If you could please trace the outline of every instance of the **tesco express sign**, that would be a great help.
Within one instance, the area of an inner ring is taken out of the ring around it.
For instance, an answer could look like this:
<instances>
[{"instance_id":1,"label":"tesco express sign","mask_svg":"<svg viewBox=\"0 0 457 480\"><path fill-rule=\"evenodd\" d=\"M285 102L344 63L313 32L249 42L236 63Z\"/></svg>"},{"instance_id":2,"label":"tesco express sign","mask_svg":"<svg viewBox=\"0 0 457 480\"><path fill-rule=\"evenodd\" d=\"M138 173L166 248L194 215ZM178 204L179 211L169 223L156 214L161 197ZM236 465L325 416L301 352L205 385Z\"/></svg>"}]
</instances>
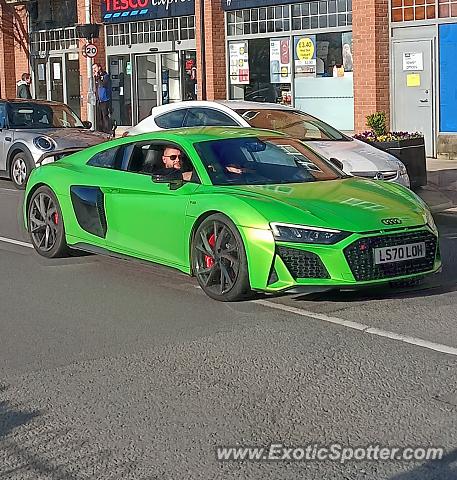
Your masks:
<instances>
[{"instance_id":1,"label":"tesco express sign","mask_svg":"<svg viewBox=\"0 0 457 480\"><path fill-rule=\"evenodd\" d=\"M154 18L172 17L176 16L191 15L195 14L195 0L102 0L101 4L103 21L106 23L117 22L139 21Z\"/></svg>"}]
</instances>

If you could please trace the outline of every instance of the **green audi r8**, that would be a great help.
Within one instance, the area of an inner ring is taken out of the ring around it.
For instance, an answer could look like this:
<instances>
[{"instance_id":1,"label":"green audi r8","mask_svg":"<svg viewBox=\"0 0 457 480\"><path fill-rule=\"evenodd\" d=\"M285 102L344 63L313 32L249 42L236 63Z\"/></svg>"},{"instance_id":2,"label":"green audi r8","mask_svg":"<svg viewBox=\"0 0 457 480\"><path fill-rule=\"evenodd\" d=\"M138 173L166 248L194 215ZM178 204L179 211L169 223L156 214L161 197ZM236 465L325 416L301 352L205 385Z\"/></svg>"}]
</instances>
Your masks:
<instances>
[{"instance_id":1,"label":"green audi r8","mask_svg":"<svg viewBox=\"0 0 457 480\"><path fill-rule=\"evenodd\" d=\"M124 138L95 146L33 170L27 185L24 206L25 222L37 253L50 258L66 255L70 249L141 259L173 267L196 277L201 288L212 298L223 301L235 301L246 298L252 291L279 292L310 286L341 288L384 284L394 280L405 280L437 272L441 266L437 230L427 206L416 194L397 184L345 176L338 167L338 160L330 163L299 141L279 133L263 130L213 127L171 130Z\"/></svg>"}]
</instances>

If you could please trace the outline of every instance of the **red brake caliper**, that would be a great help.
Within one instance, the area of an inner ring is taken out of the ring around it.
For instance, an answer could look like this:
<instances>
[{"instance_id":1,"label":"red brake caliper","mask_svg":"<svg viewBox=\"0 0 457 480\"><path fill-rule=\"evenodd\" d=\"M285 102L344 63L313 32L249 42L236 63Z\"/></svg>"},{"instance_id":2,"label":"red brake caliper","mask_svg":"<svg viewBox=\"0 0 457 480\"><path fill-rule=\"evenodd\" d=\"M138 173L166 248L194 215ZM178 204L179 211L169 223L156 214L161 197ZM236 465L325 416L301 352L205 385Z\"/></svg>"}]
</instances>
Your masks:
<instances>
[{"instance_id":1,"label":"red brake caliper","mask_svg":"<svg viewBox=\"0 0 457 480\"><path fill-rule=\"evenodd\" d=\"M56 211L53 215L53 221L55 225L58 225L59 220L59 216L57 212Z\"/></svg>"},{"instance_id":2,"label":"red brake caliper","mask_svg":"<svg viewBox=\"0 0 457 480\"><path fill-rule=\"evenodd\" d=\"M213 258L211 256L207 255L205 255L205 262L206 268L211 268L213 267L215 262ZM212 249L213 248L214 250L215 244L215 237L214 233L208 238L208 242Z\"/></svg>"}]
</instances>

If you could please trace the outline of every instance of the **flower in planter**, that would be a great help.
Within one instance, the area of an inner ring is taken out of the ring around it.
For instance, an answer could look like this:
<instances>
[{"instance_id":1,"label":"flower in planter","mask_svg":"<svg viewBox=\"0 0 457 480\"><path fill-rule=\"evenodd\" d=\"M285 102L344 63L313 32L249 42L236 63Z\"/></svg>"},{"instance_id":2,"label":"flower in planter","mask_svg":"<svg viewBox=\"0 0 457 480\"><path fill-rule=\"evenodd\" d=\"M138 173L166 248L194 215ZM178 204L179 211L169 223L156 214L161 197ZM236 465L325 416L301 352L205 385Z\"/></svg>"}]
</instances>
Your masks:
<instances>
[{"instance_id":1,"label":"flower in planter","mask_svg":"<svg viewBox=\"0 0 457 480\"><path fill-rule=\"evenodd\" d=\"M387 130L386 121L386 116L385 112L378 112L367 116L367 125L371 130L354 135L356 139L367 142L389 142L421 138L425 137L422 133L418 132L410 133L412 132L391 132Z\"/></svg>"}]
</instances>

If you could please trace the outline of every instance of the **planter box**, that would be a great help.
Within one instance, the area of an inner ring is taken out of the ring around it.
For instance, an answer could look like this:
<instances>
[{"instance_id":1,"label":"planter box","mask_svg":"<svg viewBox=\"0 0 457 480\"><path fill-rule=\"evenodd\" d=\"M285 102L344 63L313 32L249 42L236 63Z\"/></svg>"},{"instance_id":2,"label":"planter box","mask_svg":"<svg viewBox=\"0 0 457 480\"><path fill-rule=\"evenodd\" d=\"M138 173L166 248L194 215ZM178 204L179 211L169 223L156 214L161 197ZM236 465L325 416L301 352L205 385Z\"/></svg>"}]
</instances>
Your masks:
<instances>
[{"instance_id":1,"label":"planter box","mask_svg":"<svg viewBox=\"0 0 457 480\"><path fill-rule=\"evenodd\" d=\"M416 188L427 184L426 158L424 138L416 138L387 142L368 142L372 145L397 157L405 166L408 172L410 179L412 188Z\"/></svg>"}]
</instances>

